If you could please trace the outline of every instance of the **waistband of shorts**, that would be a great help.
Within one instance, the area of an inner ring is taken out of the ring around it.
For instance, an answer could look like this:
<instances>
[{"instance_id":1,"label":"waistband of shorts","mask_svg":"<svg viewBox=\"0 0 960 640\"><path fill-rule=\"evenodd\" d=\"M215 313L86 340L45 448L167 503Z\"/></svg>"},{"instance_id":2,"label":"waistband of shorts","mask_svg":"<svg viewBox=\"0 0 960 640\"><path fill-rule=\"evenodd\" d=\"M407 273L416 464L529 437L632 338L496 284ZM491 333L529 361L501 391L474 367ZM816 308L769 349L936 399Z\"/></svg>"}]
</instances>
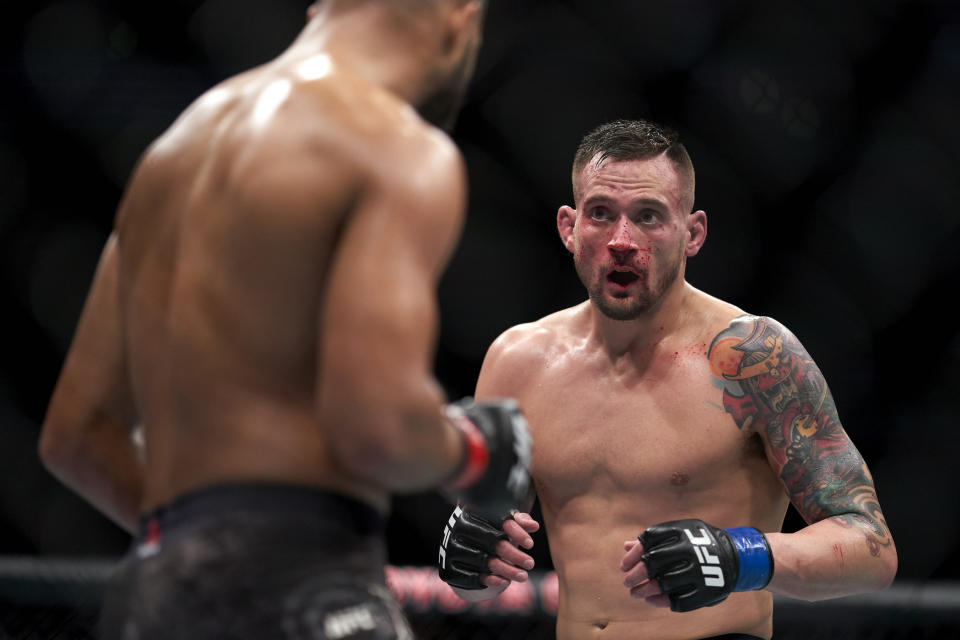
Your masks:
<instances>
[{"instance_id":1,"label":"waistband of shorts","mask_svg":"<svg viewBox=\"0 0 960 640\"><path fill-rule=\"evenodd\" d=\"M724 634L716 636L711 636L707 638L703 638L702 640L763 640L763 638L747 634L735 633L731 633L729 634Z\"/></svg>"},{"instance_id":2,"label":"waistband of shorts","mask_svg":"<svg viewBox=\"0 0 960 640\"><path fill-rule=\"evenodd\" d=\"M359 535L378 535L384 533L385 518L369 504L336 492L298 485L259 483L232 483L203 488L180 495L169 502L140 515L138 540L142 542L154 538L161 532L170 532L187 523L244 512L251 513L316 517L320 521L330 522L332 527L340 529L346 528Z\"/></svg>"}]
</instances>

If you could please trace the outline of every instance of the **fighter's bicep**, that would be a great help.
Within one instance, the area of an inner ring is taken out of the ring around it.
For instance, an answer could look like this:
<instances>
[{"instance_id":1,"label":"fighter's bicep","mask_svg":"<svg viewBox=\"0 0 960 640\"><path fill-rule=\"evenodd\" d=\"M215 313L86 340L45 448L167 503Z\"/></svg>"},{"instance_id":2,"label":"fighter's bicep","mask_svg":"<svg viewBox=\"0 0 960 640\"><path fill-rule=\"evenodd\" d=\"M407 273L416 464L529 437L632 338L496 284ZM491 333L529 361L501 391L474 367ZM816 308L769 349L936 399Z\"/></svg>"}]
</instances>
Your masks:
<instances>
[{"instance_id":1,"label":"fighter's bicep","mask_svg":"<svg viewBox=\"0 0 960 640\"><path fill-rule=\"evenodd\" d=\"M807 522L814 522L828 517L862 511L867 503L876 503L872 480L863 459L841 424L837 409L825 377L808 352L793 334L773 319L759 317L748 320L750 330L741 333L734 348L743 355L734 372L727 372L728 378L735 378L741 392L757 410L752 427L762 438L770 465L778 475L790 499Z\"/></svg>"},{"instance_id":2,"label":"fighter's bicep","mask_svg":"<svg viewBox=\"0 0 960 640\"><path fill-rule=\"evenodd\" d=\"M447 182L462 180L462 175L452 172L447 175L436 175L437 186L411 184L377 185L361 198L342 231L328 277L319 327L321 358L325 364L320 383L327 385L346 375L362 383L363 375L402 384L405 377L413 380L431 369L438 318L436 286L459 234L464 206L462 188Z\"/></svg>"}]
</instances>

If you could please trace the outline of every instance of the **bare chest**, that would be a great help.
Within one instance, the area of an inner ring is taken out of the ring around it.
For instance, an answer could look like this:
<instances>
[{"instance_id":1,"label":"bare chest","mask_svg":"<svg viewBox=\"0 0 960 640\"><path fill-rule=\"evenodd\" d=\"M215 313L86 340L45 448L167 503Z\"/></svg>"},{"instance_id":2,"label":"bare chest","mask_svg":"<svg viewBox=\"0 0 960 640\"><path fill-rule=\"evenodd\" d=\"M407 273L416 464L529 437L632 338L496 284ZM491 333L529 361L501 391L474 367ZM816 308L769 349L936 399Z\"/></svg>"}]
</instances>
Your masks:
<instances>
[{"instance_id":1,"label":"bare chest","mask_svg":"<svg viewBox=\"0 0 960 640\"><path fill-rule=\"evenodd\" d=\"M594 375L572 362L559 364L556 371L547 371L532 398L524 403L535 445L532 464L541 497L557 508L579 496L614 495L632 492L680 497L716 486L718 478L728 477L744 467L744 459L763 455L755 436L740 431L721 405L721 390L716 386L705 357L676 353L640 376Z\"/></svg>"}]
</instances>

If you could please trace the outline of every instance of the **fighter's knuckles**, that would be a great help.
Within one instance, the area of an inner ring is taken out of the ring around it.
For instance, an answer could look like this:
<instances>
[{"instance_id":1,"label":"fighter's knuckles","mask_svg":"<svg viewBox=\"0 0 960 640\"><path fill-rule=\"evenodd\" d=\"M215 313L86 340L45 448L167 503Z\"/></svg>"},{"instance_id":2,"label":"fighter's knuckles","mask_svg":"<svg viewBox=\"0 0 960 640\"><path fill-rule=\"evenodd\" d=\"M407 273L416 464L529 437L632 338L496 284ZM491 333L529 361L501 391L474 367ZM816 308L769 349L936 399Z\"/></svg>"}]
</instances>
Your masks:
<instances>
[{"instance_id":1,"label":"fighter's knuckles","mask_svg":"<svg viewBox=\"0 0 960 640\"><path fill-rule=\"evenodd\" d=\"M503 531L512 539L518 539L525 536L526 534L521 525L514 519L510 518L503 522Z\"/></svg>"}]
</instances>

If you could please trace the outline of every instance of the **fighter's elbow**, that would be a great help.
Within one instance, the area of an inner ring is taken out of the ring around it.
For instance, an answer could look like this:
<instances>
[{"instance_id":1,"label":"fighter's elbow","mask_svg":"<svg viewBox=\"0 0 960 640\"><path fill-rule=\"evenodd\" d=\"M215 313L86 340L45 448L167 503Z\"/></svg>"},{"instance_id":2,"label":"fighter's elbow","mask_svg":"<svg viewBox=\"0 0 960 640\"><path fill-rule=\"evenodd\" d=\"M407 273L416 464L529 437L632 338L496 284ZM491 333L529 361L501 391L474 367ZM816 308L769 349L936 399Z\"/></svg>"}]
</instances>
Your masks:
<instances>
[{"instance_id":1,"label":"fighter's elbow","mask_svg":"<svg viewBox=\"0 0 960 640\"><path fill-rule=\"evenodd\" d=\"M75 463L80 445L75 438L70 436L69 431L61 427L55 422L48 419L43 425L37 447L39 459L45 468L56 477L62 478Z\"/></svg>"},{"instance_id":2,"label":"fighter's elbow","mask_svg":"<svg viewBox=\"0 0 960 640\"><path fill-rule=\"evenodd\" d=\"M353 476L375 480L388 469L392 460L396 459L397 455L388 441L387 430L381 425L368 424L356 425L343 431L333 439L333 449L339 465Z\"/></svg>"},{"instance_id":3,"label":"fighter's elbow","mask_svg":"<svg viewBox=\"0 0 960 640\"><path fill-rule=\"evenodd\" d=\"M428 469L433 463L429 460L436 445L432 441L438 441L441 415L437 409L430 416L423 412L407 412L396 407L396 411L379 411L351 424L342 424L338 429L339 435L333 439L334 452L340 465L353 475L394 491L421 490L431 483L424 478L430 474Z\"/></svg>"},{"instance_id":4,"label":"fighter's elbow","mask_svg":"<svg viewBox=\"0 0 960 640\"><path fill-rule=\"evenodd\" d=\"M883 590L891 586L895 579L898 569L898 554L895 546L891 538L888 547L880 554L881 566L876 578L875 589L877 591Z\"/></svg>"},{"instance_id":5,"label":"fighter's elbow","mask_svg":"<svg viewBox=\"0 0 960 640\"><path fill-rule=\"evenodd\" d=\"M360 381L339 393L328 395L319 413L321 423L327 426L334 455L340 466L353 475L394 490L415 489L423 484L423 474L431 464L428 460L439 449L443 434L442 395L434 384L415 384L416 376L406 376L413 379L387 386L391 391L385 394L383 386L371 387Z\"/></svg>"},{"instance_id":6,"label":"fighter's elbow","mask_svg":"<svg viewBox=\"0 0 960 640\"><path fill-rule=\"evenodd\" d=\"M896 549L891 539L887 546L871 547L870 557L866 558L860 573L861 586L857 591L861 593L866 593L883 591L893 584L898 570L898 558Z\"/></svg>"},{"instance_id":7,"label":"fighter's elbow","mask_svg":"<svg viewBox=\"0 0 960 640\"><path fill-rule=\"evenodd\" d=\"M335 452L341 465L356 475L373 479L386 480L392 469L403 464L411 455L411 442L403 437L402 417L379 415L364 423L356 423L343 432L335 440Z\"/></svg>"}]
</instances>

